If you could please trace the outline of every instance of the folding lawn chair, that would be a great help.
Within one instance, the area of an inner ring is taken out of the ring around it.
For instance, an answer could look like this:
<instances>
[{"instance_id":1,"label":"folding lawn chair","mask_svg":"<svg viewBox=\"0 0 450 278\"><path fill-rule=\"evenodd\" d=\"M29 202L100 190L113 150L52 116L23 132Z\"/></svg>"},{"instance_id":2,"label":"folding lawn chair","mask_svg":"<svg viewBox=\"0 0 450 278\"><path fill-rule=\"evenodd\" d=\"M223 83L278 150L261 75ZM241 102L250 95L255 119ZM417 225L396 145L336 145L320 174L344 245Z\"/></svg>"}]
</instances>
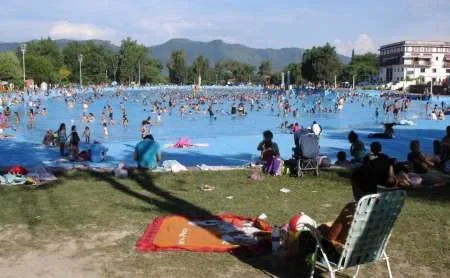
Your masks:
<instances>
[{"instance_id":1,"label":"folding lawn chair","mask_svg":"<svg viewBox=\"0 0 450 278\"><path fill-rule=\"evenodd\" d=\"M396 190L383 193L368 195L360 199L357 205L353 220L342 252L340 258L336 263L329 260L320 240L321 238L320 233L312 227L310 227L318 243L317 247L321 254L326 266L330 273L332 278L336 278L336 273L350 267L357 266L356 272L353 277L357 276L361 265L367 263L379 261L385 259L389 276L392 278L392 274L388 257L385 250L394 224L404 204L406 195L405 190Z\"/></svg>"},{"instance_id":2,"label":"folding lawn chair","mask_svg":"<svg viewBox=\"0 0 450 278\"><path fill-rule=\"evenodd\" d=\"M308 134L304 134L299 137L298 140L296 138L296 146L293 150L293 157L296 161L297 169L297 176L302 177L304 171L314 171L317 176L319 175L319 159L320 161L319 152L319 139L315 134L309 133Z\"/></svg>"}]
</instances>

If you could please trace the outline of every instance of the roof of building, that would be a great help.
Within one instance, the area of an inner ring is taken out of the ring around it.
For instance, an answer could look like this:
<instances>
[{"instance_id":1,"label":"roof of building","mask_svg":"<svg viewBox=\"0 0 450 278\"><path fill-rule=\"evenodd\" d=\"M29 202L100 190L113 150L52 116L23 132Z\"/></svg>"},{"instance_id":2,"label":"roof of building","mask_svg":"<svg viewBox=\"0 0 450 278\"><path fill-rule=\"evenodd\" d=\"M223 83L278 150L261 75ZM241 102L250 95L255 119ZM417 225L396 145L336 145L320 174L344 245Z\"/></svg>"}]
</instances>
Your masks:
<instances>
[{"instance_id":1,"label":"roof of building","mask_svg":"<svg viewBox=\"0 0 450 278\"><path fill-rule=\"evenodd\" d=\"M396 46L401 46L405 45L410 46L441 46L450 47L450 42L438 41L432 41L412 40L405 40L407 41L402 41L394 43L384 45L380 46L380 49L393 47Z\"/></svg>"}]
</instances>

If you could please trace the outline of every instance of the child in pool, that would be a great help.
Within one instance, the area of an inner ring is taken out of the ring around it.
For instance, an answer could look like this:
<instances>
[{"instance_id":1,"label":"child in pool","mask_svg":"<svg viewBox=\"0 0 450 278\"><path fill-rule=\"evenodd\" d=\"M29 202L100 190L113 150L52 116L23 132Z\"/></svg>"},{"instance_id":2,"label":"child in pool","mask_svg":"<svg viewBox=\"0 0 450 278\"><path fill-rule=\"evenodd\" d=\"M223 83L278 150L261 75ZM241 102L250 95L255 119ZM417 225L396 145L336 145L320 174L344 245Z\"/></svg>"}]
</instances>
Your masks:
<instances>
[{"instance_id":1,"label":"child in pool","mask_svg":"<svg viewBox=\"0 0 450 278\"><path fill-rule=\"evenodd\" d=\"M124 112L122 116L122 125L125 127L129 126L128 125L128 118L126 113Z\"/></svg>"},{"instance_id":2,"label":"child in pool","mask_svg":"<svg viewBox=\"0 0 450 278\"><path fill-rule=\"evenodd\" d=\"M90 142L90 130L88 126L86 126L83 133L83 137L85 138L85 143L89 144Z\"/></svg>"},{"instance_id":3,"label":"child in pool","mask_svg":"<svg viewBox=\"0 0 450 278\"><path fill-rule=\"evenodd\" d=\"M105 123L103 123L103 128L104 136L107 137L109 136L109 132L107 126L107 124Z\"/></svg>"},{"instance_id":4,"label":"child in pool","mask_svg":"<svg viewBox=\"0 0 450 278\"><path fill-rule=\"evenodd\" d=\"M14 112L15 119L16 129L20 124L20 117L18 112Z\"/></svg>"}]
</instances>

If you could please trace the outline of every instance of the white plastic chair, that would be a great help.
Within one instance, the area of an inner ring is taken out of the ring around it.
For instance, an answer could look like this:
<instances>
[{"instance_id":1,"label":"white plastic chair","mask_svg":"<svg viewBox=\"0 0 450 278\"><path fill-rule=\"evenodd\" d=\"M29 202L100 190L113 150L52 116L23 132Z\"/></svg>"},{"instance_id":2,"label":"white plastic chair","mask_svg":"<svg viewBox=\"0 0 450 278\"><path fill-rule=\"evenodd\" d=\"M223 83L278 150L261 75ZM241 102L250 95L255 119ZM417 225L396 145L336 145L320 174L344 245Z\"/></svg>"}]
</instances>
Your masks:
<instances>
[{"instance_id":1,"label":"white plastic chair","mask_svg":"<svg viewBox=\"0 0 450 278\"><path fill-rule=\"evenodd\" d=\"M357 266L357 270L353 277L357 277L360 269L360 265L372 262L376 262L384 259L386 261L389 277L392 278L392 274L388 257L385 250L394 224L405 202L406 192L403 190L396 190L383 193L368 195L360 199L357 205L353 220L342 252L338 262L331 262L328 258L320 242L321 237L318 231L314 230L314 235L318 243L317 248L321 253L326 266L330 273L332 278L336 278L336 273L350 267Z\"/></svg>"}]
</instances>

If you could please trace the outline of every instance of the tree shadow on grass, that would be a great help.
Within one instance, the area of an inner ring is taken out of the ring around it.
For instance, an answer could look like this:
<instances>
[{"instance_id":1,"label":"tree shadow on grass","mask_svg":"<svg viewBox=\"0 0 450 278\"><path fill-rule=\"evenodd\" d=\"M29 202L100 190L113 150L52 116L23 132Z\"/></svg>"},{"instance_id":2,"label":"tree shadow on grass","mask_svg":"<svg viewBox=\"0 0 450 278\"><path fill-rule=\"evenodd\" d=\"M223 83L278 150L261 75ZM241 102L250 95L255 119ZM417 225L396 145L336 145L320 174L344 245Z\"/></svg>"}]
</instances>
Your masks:
<instances>
[{"instance_id":1,"label":"tree shadow on grass","mask_svg":"<svg viewBox=\"0 0 450 278\"><path fill-rule=\"evenodd\" d=\"M435 202L450 202L450 187L448 182L447 181L447 186L439 187L425 187L421 188L409 189L407 190L408 198L414 198L414 199L430 201Z\"/></svg>"},{"instance_id":2,"label":"tree shadow on grass","mask_svg":"<svg viewBox=\"0 0 450 278\"><path fill-rule=\"evenodd\" d=\"M208 210L174 195L162 188L154 182L154 177L150 172L139 170L130 175L130 179L136 182L139 187L156 197L151 197L147 194L144 194L134 190L109 174L87 171L91 176L97 179L108 183L112 188L155 207L158 211L174 214L189 216L205 216L210 217L214 215ZM243 262L261 271L269 276L288 277L303 277L302 273L302 269L299 269L298 265L294 260L281 263L280 259L275 257L270 252L260 256L252 256L240 254L235 254L236 257ZM155 211L151 207L139 206L139 211ZM127 208L136 209L134 206L124 206ZM183 179L177 182L184 183Z\"/></svg>"},{"instance_id":3,"label":"tree shadow on grass","mask_svg":"<svg viewBox=\"0 0 450 278\"><path fill-rule=\"evenodd\" d=\"M20 216L25 222L28 230L33 238L38 235L37 227L41 224L41 215L43 211L40 205L40 201L38 195L38 191L47 189L52 187L60 183L60 181L56 181L48 184L37 187L26 185L20 185L15 187L14 191L20 191L21 193L20 198L17 199L17 206L20 210ZM62 212L56 202L53 196L50 191L48 198L51 208L56 211L62 216ZM0 188L0 190L4 188Z\"/></svg>"}]
</instances>

